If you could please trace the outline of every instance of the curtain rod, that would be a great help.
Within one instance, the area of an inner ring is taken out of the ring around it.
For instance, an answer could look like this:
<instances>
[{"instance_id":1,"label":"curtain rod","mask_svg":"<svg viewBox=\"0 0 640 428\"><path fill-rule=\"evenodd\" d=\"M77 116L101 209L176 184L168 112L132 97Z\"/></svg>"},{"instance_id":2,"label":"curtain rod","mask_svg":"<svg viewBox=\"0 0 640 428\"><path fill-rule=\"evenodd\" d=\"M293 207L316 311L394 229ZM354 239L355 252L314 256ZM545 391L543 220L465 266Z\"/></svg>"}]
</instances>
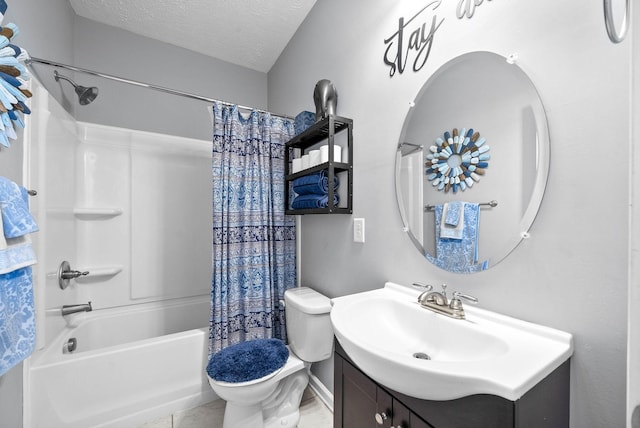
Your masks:
<instances>
[{"instance_id":1,"label":"curtain rod","mask_svg":"<svg viewBox=\"0 0 640 428\"><path fill-rule=\"evenodd\" d=\"M132 85L155 90L175 95L212 103L219 103L228 106L236 105L226 101L219 100L169 88L123 78L78 67L38 58L31 57L24 61L27 66L33 63L38 63L55 67L58 67L74 71L92 75ZM293 117L286 115L272 113L268 111L241 105L237 105L238 108L245 110L254 110L263 113L269 113L275 116L293 120Z\"/></svg>"}]
</instances>

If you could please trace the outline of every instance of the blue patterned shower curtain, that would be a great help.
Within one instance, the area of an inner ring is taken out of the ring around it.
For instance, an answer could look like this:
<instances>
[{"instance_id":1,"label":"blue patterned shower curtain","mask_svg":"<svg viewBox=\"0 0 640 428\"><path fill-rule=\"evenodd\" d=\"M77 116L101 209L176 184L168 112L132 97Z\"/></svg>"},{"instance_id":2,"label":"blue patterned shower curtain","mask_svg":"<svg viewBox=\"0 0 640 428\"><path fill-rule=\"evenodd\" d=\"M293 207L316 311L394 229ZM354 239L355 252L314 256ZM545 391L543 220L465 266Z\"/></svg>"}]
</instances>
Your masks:
<instances>
[{"instance_id":1,"label":"blue patterned shower curtain","mask_svg":"<svg viewBox=\"0 0 640 428\"><path fill-rule=\"evenodd\" d=\"M284 215L285 142L293 136L293 122L255 111L247 118L242 117L236 106L226 106L216 103L213 107L213 145L212 168L213 198L213 258L212 303L210 326L210 355L230 345L255 338L278 338L286 340L284 309L280 304L286 290L296 286L295 222L293 217Z\"/></svg>"}]
</instances>

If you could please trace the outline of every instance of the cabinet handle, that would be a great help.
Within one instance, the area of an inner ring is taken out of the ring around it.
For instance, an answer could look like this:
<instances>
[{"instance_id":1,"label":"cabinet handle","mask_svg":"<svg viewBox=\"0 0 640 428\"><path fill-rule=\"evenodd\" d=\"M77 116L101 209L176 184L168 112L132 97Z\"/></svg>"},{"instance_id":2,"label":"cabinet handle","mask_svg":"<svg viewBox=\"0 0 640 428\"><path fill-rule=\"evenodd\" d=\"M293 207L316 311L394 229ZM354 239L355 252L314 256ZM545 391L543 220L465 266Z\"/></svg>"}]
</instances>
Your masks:
<instances>
[{"instance_id":1,"label":"cabinet handle","mask_svg":"<svg viewBox=\"0 0 640 428\"><path fill-rule=\"evenodd\" d=\"M388 417L385 412L381 412L383 413L376 413L375 415L375 419L378 425L383 425L388 418Z\"/></svg>"}]
</instances>

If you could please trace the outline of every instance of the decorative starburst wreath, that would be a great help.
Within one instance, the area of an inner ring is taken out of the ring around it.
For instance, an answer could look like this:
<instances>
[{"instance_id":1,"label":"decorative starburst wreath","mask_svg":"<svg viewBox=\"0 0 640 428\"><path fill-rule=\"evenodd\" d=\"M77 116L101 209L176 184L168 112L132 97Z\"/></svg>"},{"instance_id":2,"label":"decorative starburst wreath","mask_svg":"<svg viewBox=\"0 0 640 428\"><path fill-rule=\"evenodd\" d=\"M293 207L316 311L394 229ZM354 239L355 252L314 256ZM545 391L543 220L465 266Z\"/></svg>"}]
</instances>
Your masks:
<instances>
[{"instance_id":1,"label":"decorative starburst wreath","mask_svg":"<svg viewBox=\"0 0 640 428\"><path fill-rule=\"evenodd\" d=\"M442 137L436 138L436 144L430 147L430 154L426 155L425 170L427 178L437 190L447 192L452 189L454 194L459 190L464 191L469 188L483 176L491 158L489 152L490 148L483 137L472 129L467 130L463 128L460 133L456 127L451 132L445 131Z\"/></svg>"}]
</instances>

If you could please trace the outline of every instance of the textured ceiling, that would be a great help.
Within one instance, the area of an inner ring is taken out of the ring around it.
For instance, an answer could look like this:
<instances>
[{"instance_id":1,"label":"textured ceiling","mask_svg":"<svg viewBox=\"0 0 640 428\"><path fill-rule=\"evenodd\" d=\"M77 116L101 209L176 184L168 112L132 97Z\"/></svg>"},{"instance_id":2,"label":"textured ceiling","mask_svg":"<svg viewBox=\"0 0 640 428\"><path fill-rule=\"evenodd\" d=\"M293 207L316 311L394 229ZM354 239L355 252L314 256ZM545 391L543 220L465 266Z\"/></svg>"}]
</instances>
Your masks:
<instances>
[{"instance_id":1,"label":"textured ceiling","mask_svg":"<svg viewBox=\"0 0 640 428\"><path fill-rule=\"evenodd\" d=\"M195 51L199 53L262 72L268 72L317 0L69 0L72 7L77 14L88 19L127 30L134 33Z\"/></svg>"}]
</instances>

